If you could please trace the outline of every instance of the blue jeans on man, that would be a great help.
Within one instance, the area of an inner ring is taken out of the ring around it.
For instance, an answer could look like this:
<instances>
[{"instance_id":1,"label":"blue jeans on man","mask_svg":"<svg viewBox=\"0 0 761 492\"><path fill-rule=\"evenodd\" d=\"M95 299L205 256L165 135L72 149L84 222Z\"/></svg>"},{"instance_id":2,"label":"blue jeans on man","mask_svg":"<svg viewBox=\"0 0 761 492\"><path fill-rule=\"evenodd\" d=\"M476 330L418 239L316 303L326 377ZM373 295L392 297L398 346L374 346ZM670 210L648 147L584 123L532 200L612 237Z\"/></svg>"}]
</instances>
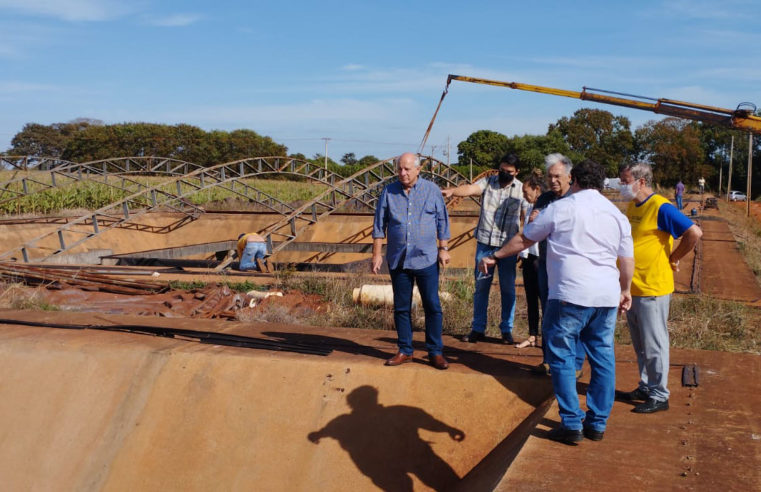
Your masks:
<instances>
[{"instance_id":1,"label":"blue jeans on man","mask_svg":"<svg viewBox=\"0 0 761 492\"><path fill-rule=\"evenodd\" d=\"M413 288L416 282L417 284L425 314L425 345L429 356L442 355L443 348L442 333L443 316L438 292L439 280L439 267L437 261L430 266L422 269L409 269L399 268L390 270L394 300L394 319L397 332L399 352L411 356L413 353L411 316Z\"/></svg>"},{"instance_id":2,"label":"blue jeans on man","mask_svg":"<svg viewBox=\"0 0 761 492\"><path fill-rule=\"evenodd\" d=\"M267 251L265 242L248 242L245 247L241 256L239 264L239 271L258 270L258 266L255 259L263 259L265 256Z\"/></svg>"},{"instance_id":3,"label":"blue jeans on man","mask_svg":"<svg viewBox=\"0 0 761 492\"><path fill-rule=\"evenodd\" d=\"M542 308L543 317L541 330L543 340L542 345L544 361L543 362L547 363L547 349L546 336L544 332L545 328L545 320L547 319L545 313L547 308L548 292L549 289L546 262L539 258L538 279L539 295ZM585 358L585 354L580 338L577 342L576 351L576 362L575 366L577 372L582 370Z\"/></svg>"},{"instance_id":4,"label":"blue jeans on man","mask_svg":"<svg viewBox=\"0 0 761 492\"><path fill-rule=\"evenodd\" d=\"M682 196L681 194L677 194L675 198L676 198L676 203L678 210L682 210L683 209Z\"/></svg>"},{"instance_id":5,"label":"blue jeans on man","mask_svg":"<svg viewBox=\"0 0 761 492\"><path fill-rule=\"evenodd\" d=\"M584 427L601 432L605 430L608 417L612 408L615 394L615 373L614 332L618 307L586 307L552 299L547 304L544 323L546 352L547 361L550 365L553 387L558 403L562 425L567 429L580 430ZM588 358L591 369L591 374L586 396L587 412L581 410L577 393L575 372L578 340L580 342Z\"/></svg>"},{"instance_id":6,"label":"blue jeans on man","mask_svg":"<svg viewBox=\"0 0 761 492\"><path fill-rule=\"evenodd\" d=\"M499 283L501 295L501 321L499 327L503 335L511 335L513 327L516 298L515 291L516 264L517 256L511 256L497 260L496 266L491 268L487 277L479 273L478 264L482 258L492 254L500 248L477 242L475 261L476 265L475 276L475 289L473 297L473 318L471 327L472 331L483 334L486 330L488 305L491 286L493 279L494 268L496 268L499 276Z\"/></svg>"}]
</instances>

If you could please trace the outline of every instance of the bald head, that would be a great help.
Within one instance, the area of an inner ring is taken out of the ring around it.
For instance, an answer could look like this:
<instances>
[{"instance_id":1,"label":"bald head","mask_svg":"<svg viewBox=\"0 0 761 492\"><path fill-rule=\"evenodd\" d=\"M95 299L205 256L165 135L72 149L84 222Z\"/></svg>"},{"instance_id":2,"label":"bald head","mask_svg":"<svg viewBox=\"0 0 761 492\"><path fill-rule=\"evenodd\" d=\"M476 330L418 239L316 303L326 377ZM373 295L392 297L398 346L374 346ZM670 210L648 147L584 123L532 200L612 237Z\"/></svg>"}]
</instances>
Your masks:
<instances>
[{"instance_id":1,"label":"bald head","mask_svg":"<svg viewBox=\"0 0 761 492\"><path fill-rule=\"evenodd\" d=\"M396 159L396 167L398 179L404 189L409 190L417 181L420 170L420 161L417 155L407 151Z\"/></svg>"},{"instance_id":2,"label":"bald head","mask_svg":"<svg viewBox=\"0 0 761 492\"><path fill-rule=\"evenodd\" d=\"M397 157L396 162L397 169L402 163L415 165L413 166L417 167L421 166L420 165L420 161L417 155L411 152L406 152Z\"/></svg>"}]
</instances>

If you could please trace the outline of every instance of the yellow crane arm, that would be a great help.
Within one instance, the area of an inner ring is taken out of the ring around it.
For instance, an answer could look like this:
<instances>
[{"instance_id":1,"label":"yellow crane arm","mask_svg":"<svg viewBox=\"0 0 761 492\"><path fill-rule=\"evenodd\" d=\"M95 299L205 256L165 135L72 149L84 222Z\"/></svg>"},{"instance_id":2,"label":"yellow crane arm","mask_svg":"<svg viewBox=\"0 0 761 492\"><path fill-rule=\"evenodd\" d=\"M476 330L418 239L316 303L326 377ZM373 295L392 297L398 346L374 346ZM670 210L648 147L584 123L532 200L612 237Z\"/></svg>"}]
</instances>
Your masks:
<instances>
[{"instance_id":1,"label":"yellow crane arm","mask_svg":"<svg viewBox=\"0 0 761 492\"><path fill-rule=\"evenodd\" d=\"M662 98L654 99L593 89L584 87L581 92L553 88L515 82L506 82L449 74L447 82L447 86L454 80L495 86L579 99L649 111L660 114L688 119L750 132L761 135L761 118L752 114L753 110L739 108L734 110L703 105ZM617 94L612 96L607 94Z\"/></svg>"}]
</instances>

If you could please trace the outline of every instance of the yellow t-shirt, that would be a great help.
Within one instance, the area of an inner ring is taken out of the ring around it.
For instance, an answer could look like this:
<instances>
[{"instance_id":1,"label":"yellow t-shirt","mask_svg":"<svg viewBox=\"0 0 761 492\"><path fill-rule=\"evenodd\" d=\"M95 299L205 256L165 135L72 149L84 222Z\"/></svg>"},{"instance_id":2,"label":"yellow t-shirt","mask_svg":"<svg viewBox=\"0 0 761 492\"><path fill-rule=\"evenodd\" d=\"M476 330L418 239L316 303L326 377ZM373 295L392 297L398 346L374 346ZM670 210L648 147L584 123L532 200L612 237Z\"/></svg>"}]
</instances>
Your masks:
<instances>
[{"instance_id":1,"label":"yellow t-shirt","mask_svg":"<svg viewBox=\"0 0 761 492\"><path fill-rule=\"evenodd\" d=\"M673 246L673 238L670 233L658 229L658 210L665 203L670 203L667 199L654 193L644 204L637 206L634 201L630 202L626 212L631 225L634 250L635 269L631 289L632 295L641 297L666 295L674 292L674 275L669 263L669 259Z\"/></svg>"}]
</instances>

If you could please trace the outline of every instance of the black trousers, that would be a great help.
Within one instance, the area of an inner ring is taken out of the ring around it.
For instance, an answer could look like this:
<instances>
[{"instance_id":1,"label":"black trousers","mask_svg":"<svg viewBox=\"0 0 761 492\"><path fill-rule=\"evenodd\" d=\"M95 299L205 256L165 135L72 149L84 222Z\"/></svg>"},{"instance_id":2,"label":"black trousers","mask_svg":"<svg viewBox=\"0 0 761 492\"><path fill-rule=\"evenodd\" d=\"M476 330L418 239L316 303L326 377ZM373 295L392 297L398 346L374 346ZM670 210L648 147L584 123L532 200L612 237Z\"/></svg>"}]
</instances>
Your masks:
<instances>
[{"instance_id":1,"label":"black trousers","mask_svg":"<svg viewBox=\"0 0 761 492\"><path fill-rule=\"evenodd\" d=\"M529 331L530 336L539 336L539 309L540 303L538 277L539 261L538 256L530 254L522 260L522 270L524 287L526 296Z\"/></svg>"}]
</instances>

